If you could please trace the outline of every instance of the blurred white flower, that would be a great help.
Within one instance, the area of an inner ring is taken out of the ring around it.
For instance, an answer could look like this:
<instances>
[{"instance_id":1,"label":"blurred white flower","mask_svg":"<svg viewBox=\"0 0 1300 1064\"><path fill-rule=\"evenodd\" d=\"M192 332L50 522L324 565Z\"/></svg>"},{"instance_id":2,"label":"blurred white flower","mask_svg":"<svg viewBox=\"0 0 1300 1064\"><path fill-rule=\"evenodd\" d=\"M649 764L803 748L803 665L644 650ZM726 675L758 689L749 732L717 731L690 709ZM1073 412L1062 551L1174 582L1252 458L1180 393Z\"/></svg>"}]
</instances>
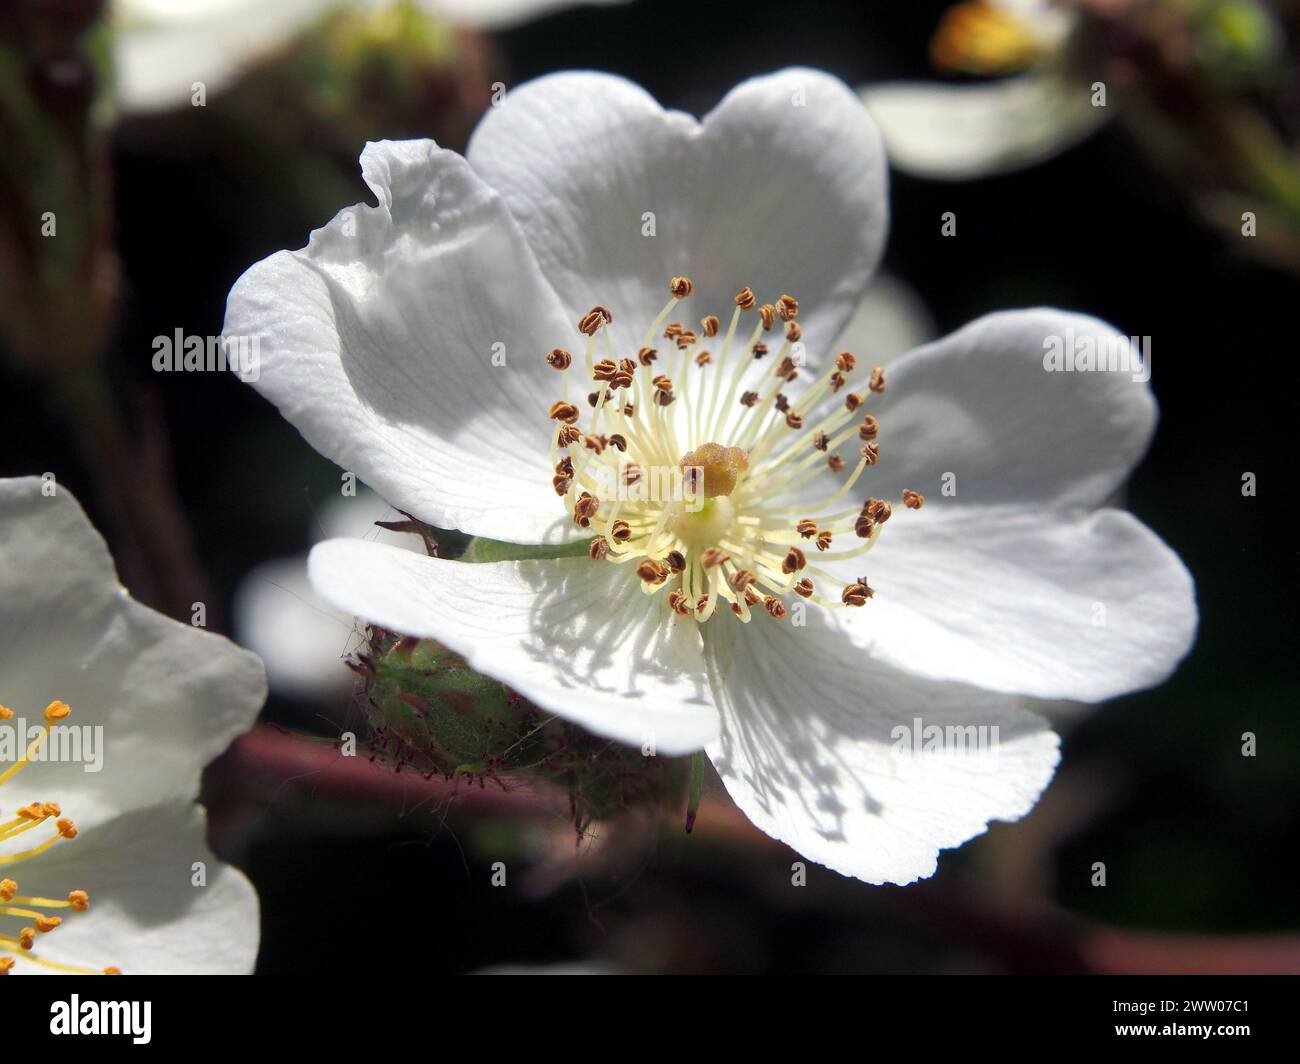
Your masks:
<instances>
[{"instance_id":1,"label":"blurred white flower","mask_svg":"<svg viewBox=\"0 0 1300 1064\"><path fill-rule=\"evenodd\" d=\"M201 769L253 723L265 697L265 673L254 655L215 635L181 624L136 603L120 585L105 545L66 488L49 497L40 478L0 479L0 733L0 971L30 972L239 973L252 970L259 938L257 897L242 873L216 859L205 844L205 812L195 804Z\"/></svg>"},{"instance_id":2,"label":"blurred white flower","mask_svg":"<svg viewBox=\"0 0 1300 1064\"><path fill-rule=\"evenodd\" d=\"M1109 112L1092 104L1093 87L1070 63L1070 42L1082 16L1078 5L1040 0L966 0L947 11L932 45L933 59L944 70L983 75L1011 75L983 84L891 83L864 86L859 92L881 130L891 164L904 171L927 177L961 180L1005 172L1041 162L1073 145L1099 126Z\"/></svg>"},{"instance_id":3,"label":"blurred white flower","mask_svg":"<svg viewBox=\"0 0 1300 1064\"><path fill-rule=\"evenodd\" d=\"M395 0L143 0L116 0L114 11L118 104L126 111L154 111L189 103L195 82L202 82L208 94L215 93L236 77L247 64L271 53L311 25L336 10L377 10L397 6ZM576 0L406 0L432 17L457 25L486 30L504 28L573 4ZM624 0L582 0L594 5L620 3Z\"/></svg>"},{"instance_id":4,"label":"blurred white flower","mask_svg":"<svg viewBox=\"0 0 1300 1064\"><path fill-rule=\"evenodd\" d=\"M396 632L438 640L541 707L598 733L666 755L706 749L733 799L760 828L831 868L873 882L905 883L934 872L938 852L1031 809L1057 764L1057 740L1027 699L1097 701L1162 681L1189 647L1197 620L1190 577L1174 553L1132 516L1104 506L1145 451L1157 418L1150 386L1119 372L1047 372L1045 344L1067 337L1106 351L1125 339L1099 320L1047 308L994 314L892 361L886 389L871 336L856 337L861 362L835 344L877 265L887 226L884 152L866 109L840 81L801 68L741 83L702 122L662 108L636 85L603 74L557 74L517 88L483 119L464 158L426 141L368 144L361 168L379 203L345 209L299 252L281 252L249 269L229 295L225 333L261 337L261 390L316 448L424 522L503 542L496 562L445 561L360 540L331 540L313 549L308 572L319 593L338 607ZM954 748L954 731L997 735L993 751ZM866 503L845 504L859 479L870 486ZM644 480L660 484L659 494L623 490Z\"/></svg>"},{"instance_id":5,"label":"blurred white flower","mask_svg":"<svg viewBox=\"0 0 1300 1064\"><path fill-rule=\"evenodd\" d=\"M304 700L317 701L346 698L352 688L352 675L341 663L355 645L355 616L335 608L315 593L307 577L307 554L273 559L258 565L241 580L233 600L234 633L240 644L252 649L264 660L271 689L279 694ZM424 547L418 536L388 531L374 525L379 520L401 521L403 517L367 488L360 488L355 497L335 497L316 511L313 543L335 538L366 538L423 553Z\"/></svg>"}]
</instances>

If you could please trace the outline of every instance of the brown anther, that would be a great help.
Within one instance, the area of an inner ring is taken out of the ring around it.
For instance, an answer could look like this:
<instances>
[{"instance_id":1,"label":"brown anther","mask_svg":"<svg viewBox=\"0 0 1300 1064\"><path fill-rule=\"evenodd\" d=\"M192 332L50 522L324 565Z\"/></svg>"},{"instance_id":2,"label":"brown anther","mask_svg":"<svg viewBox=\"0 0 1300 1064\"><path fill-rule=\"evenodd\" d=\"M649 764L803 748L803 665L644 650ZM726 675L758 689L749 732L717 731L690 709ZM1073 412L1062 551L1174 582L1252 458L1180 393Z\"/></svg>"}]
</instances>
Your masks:
<instances>
[{"instance_id":1,"label":"brown anther","mask_svg":"<svg viewBox=\"0 0 1300 1064\"><path fill-rule=\"evenodd\" d=\"M622 413L626 418L632 418L635 413L635 405L629 402L624 405Z\"/></svg>"},{"instance_id":2,"label":"brown anther","mask_svg":"<svg viewBox=\"0 0 1300 1064\"><path fill-rule=\"evenodd\" d=\"M892 514L892 506L887 501L875 498L869 498L864 504L862 513L878 524L886 523Z\"/></svg>"},{"instance_id":3,"label":"brown anther","mask_svg":"<svg viewBox=\"0 0 1300 1064\"><path fill-rule=\"evenodd\" d=\"M876 466L879 456L879 449L877 444L868 442L860 451L862 457L866 459L867 466Z\"/></svg>"},{"instance_id":4,"label":"brown anther","mask_svg":"<svg viewBox=\"0 0 1300 1064\"><path fill-rule=\"evenodd\" d=\"M834 371L829 378L829 386L832 393L837 393L846 385L846 380L843 374L838 371Z\"/></svg>"},{"instance_id":5,"label":"brown anther","mask_svg":"<svg viewBox=\"0 0 1300 1064\"><path fill-rule=\"evenodd\" d=\"M579 331L585 335L592 336L603 326L612 322L612 314L605 308L598 305L591 310L579 320L578 327Z\"/></svg>"},{"instance_id":6,"label":"brown anther","mask_svg":"<svg viewBox=\"0 0 1300 1064\"><path fill-rule=\"evenodd\" d=\"M611 359L604 359L595 363L593 367L593 379L597 381L611 381L617 372L618 368L617 363Z\"/></svg>"},{"instance_id":7,"label":"brown anther","mask_svg":"<svg viewBox=\"0 0 1300 1064\"><path fill-rule=\"evenodd\" d=\"M701 594L696 598L695 609L697 614L703 614L708 607L709 599L709 594Z\"/></svg>"},{"instance_id":8,"label":"brown anther","mask_svg":"<svg viewBox=\"0 0 1300 1064\"><path fill-rule=\"evenodd\" d=\"M631 463L624 467L622 474L623 483L628 486L638 483L642 477L642 471L641 466Z\"/></svg>"},{"instance_id":9,"label":"brown anther","mask_svg":"<svg viewBox=\"0 0 1300 1064\"><path fill-rule=\"evenodd\" d=\"M608 436L608 444L616 449L620 452L626 452L627 446L626 438L621 434L616 433Z\"/></svg>"},{"instance_id":10,"label":"brown anther","mask_svg":"<svg viewBox=\"0 0 1300 1064\"><path fill-rule=\"evenodd\" d=\"M601 400L601 393L598 391L593 391L587 395L587 399L588 405L594 409ZM610 393L606 389L606 396Z\"/></svg>"},{"instance_id":11,"label":"brown anther","mask_svg":"<svg viewBox=\"0 0 1300 1064\"><path fill-rule=\"evenodd\" d=\"M839 353L836 359L836 366L838 371L845 374L851 373L856 366L857 362L856 357L848 351Z\"/></svg>"},{"instance_id":12,"label":"brown anther","mask_svg":"<svg viewBox=\"0 0 1300 1064\"><path fill-rule=\"evenodd\" d=\"M812 442L815 449L824 452L828 449L829 440L825 432L819 430L813 434Z\"/></svg>"},{"instance_id":13,"label":"brown anther","mask_svg":"<svg viewBox=\"0 0 1300 1064\"><path fill-rule=\"evenodd\" d=\"M706 549L702 552L700 557L701 565L706 569L717 567L729 561L731 557L729 553L718 547L711 547Z\"/></svg>"},{"instance_id":14,"label":"brown anther","mask_svg":"<svg viewBox=\"0 0 1300 1064\"><path fill-rule=\"evenodd\" d=\"M825 551L829 549L831 545L833 537L833 533L828 530L821 530L816 534L815 545L819 551Z\"/></svg>"},{"instance_id":15,"label":"brown anther","mask_svg":"<svg viewBox=\"0 0 1300 1064\"><path fill-rule=\"evenodd\" d=\"M608 543L604 537L600 536L592 539L589 545L589 555L592 560L603 560L608 557L610 550Z\"/></svg>"},{"instance_id":16,"label":"brown anther","mask_svg":"<svg viewBox=\"0 0 1300 1064\"><path fill-rule=\"evenodd\" d=\"M569 477L558 475L552 478L553 487L557 495L562 496L567 494L572 484L572 479Z\"/></svg>"},{"instance_id":17,"label":"brown anther","mask_svg":"<svg viewBox=\"0 0 1300 1064\"><path fill-rule=\"evenodd\" d=\"M574 523L584 528L588 527L599 510L600 500L584 490L575 502L573 518Z\"/></svg>"},{"instance_id":18,"label":"brown anther","mask_svg":"<svg viewBox=\"0 0 1300 1064\"><path fill-rule=\"evenodd\" d=\"M793 589L798 596L805 598L809 598L814 592L814 585L811 579L805 577L801 579L795 584Z\"/></svg>"},{"instance_id":19,"label":"brown anther","mask_svg":"<svg viewBox=\"0 0 1300 1064\"><path fill-rule=\"evenodd\" d=\"M914 510L918 510L925 504L925 497L922 495L910 489L903 489L901 495L902 501L907 508Z\"/></svg>"},{"instance_id":20,"label":"brown anther","mask_svg":"<svg viewBox=\"0 0 1300 1064\"><path fill-rule=\"evenodd\" d=\"M749 288L744 286L735 297L734 302L741 310L747 311L754 308L756 301L755 293Z\"/></svg>"},{"instance_id":21,"label":"brown anther","mask_svg":"<svg viewBox=\"0 0 1300 1064\"><path fill-rule=\"evenodd\" d=\"M846 586L841 596L841 600L844 605L852 607L859 607L864 606L867 600L875 595L874 589L870 588L864 580L860 580Z\"/></svg>"},{"instance_id":22,"label":"brown anther","mask_svg":"<svg viewBox=\"0 0 1300 1064\"><path fill-rule=\"evenodd\" d=\"M786 356L778 365L774 371L774 375L788 381L792 381L798 377L798 370L792 357Z\"/></svg>"},{"instance_id":23,"label":"brown anther","mask_svg":"<svg viewBox=\"0 0 1300 1064\"><path fill-rule=\"evenodd\" d=\"M885 370L878 366L873 368L871 372L868 386L871 391L877 393L883 393L886 389Z\"/></svg>"},{"instance_id":24,"label":"brown anther","mask_svg":"<svg viewBox=\"0 0 1300 1064\"><path fill-rule=\"evenodd\" d=\"M692 609L686 594L679 590L674 590L668 594L668 605L674 612L682 616L688 616L692 613Z\"/></svg>"},{"instance_id":25,"label":"brown anther","mask_svg":"<svg viewBox=\"0 0 1300 1064\"><path fill-rule=\"evenodd\" d=\"M574 470L572 457L566 456L555 465L555 474L563 476L572 476Z\"/></svg>"},{"instance_id":26,"label":"brown anther","mask_svg":"<svg viewBox=\"0 0 1300 1064\"><path fill-rule=\"evenodd\" d=\"M577 428L571 425L561 426L557 440L558 446L562 448L567 446L575 442L581 438L582 434Z\"/></svg>"},{"instance_id":27,"label":"brown anther","mask_svg":"<svg viewBox=\"0 0 1300 1064\"><path fill-rule=\"evenodd\" d=\"M740 397L739 401L742 406L749 407L754 407L760 398L758 393L753 391L745 391Z\"/></svg>"},{"instance_id":28,"label":"brown anther","mask_svg":"<svg viewBox=\"0 0 1300 1064\"><path fill-rule=\"evenodd\" d=\"M670 285L670 290L673 295L679 299L682 299L690 296L693 290L693 283L689 278L682 276L671 278Z\"/></svg>"},{"instance_id":29,"label":"brown anther","mask_svg":"<svg viewBox=\"0 0 1300 1064\"><path fill-rule=\"evenodd\" d=\"M801 570L807 566L806 556L802 550L792 546L785 557L782 564L782 572L788 575Z\"/></svg>"},{"instance_id":30,"label":"brown anther","mask_svg":"<svg viewBox=\"0 0 1300 1064\"><path fill-rule=\"evenodd\" d=\"M657 350L649 347L643 347L639 349L637 357L642 366L650 366L657 358Z\"/></svg>"},{"instance_id":31,"label":"brown anther","mask_svg":"<svg viewBox=\"0 0 1300 1064\"><path fill-rule=\"evenodd\" d=\"M762 597L753 586L747 586L743 591L743 597L748 605L753 606L760 602Z\"/></svg>"},{"instance_id":32,"label":"brown anther","mask_svg":"<svg viewBox=\"0 0 1300 1064\"><path fill-rule=\"evenodd\" d=\"M771 304L764 304L759 307L759 312L764 331L769 331L773 328L776 318L776 308Z\"/></svg>"},{"instance_id":33,"label":"brown anther","mask_svg":"<svg viewBox=\"0 0 1300 1064\"><path fill-rule=\"evenodd\" d=\"M674 339L679 336L684 332L684 326L679 323L669 323L666 327L663 336L668 339Z\"/></svg>"},{"instance_id":34,"label":"brown anther","mask_svg":"<svg viewBox=\"0 0 1300 1064\"><path fill-rule=\"evenodd\" d=\"M815 522L811 519L803 519L797 523L795 530L802 538L811 538L817 534L817 527Z\"/></svg>"},{"instance_id":35,"label":"brown anther","mask_svg":"<svg viewBox=\"0 0 1300 1064\"><path fill-rule=\"evenodd\" d=\"M638 565L637 574L645 583L656 585L662 584L667 578L669 574L668 568L659 562L652 559L646 558Z\"/></svg>"},{"instance_id":36,"label":"brown anther","mask_svg":"<svg viewBox=\"0 0 1300 1064\"><path fill-rule=\"evenodd\" d=\"M768 354L769 350L768 345L760 341L755 343L752 348L751 352L755 360L760 360Z\"/></svg>"},{"instance_id":37,"label":"brown anther","mask_svg":"<svg viewBox=\"0 0 1300 1064\"><path fill-rule=\"evenodd\" d=\"M655 391L654 396L654 402L661 407L665 407L671 404L675 398L674 394L668 390L660 389Z\"/></svg>"},{"instance_id":38,"label":"brown anther","mask_svg":"<svg viewBox=\"0 0 1300 1064\"><path fill-rule=\"evenodd\" d=\"M860 538L870 538L875 528L875 522L868 516L864 513L860 513L855 522L854 531L856 536Z\"/></svg>"},{"instance_id":39,"label":"brown anther","mask_svg":"<svg viewBox=\"0 0 1300 1064\"><path fill-rule=\"evenodd\" d=\"M572 355L566 350L558 348L551 350L546 357L546 362L551 366L558 371L566 370L571 365L572 359Z\"/></svg>"},{"instance_id":40,"label":"brown anther","mask_svg":"<svg viewBox=\"0 0 1300 1064\"><path fill-rule=\"evenodd\" d=\"M785 413L790 409L789 399L782 393L778 392L774 397L774 407L778 412Z\"/></svg>"},{"instance_id":41,"label":"brown anther","mask_svg":"<svg viewBox=\"0 0 1300 1064\"><path fill-rule=\"evenodd\" d=\"M728 586L735 592L740 593L746 591L757 579L754 573L744 569L738 569L730 575L727 579Z\"/></svg>"},{"instance_id":42,"label":"brown anther","mask_svg":"<svg viewBox=\"0 0 1300 1064\"><path fill-rule=\"evenodd\" d=\"M775 619L783 619L786 615L786 609L783 603L779 598L772 596L768 596L763 599L765 609L769 616Z\"/></svg>"},{"instance_id":43,"label":"brown anther","mask_svg":"<svg viewBox=\"0 0 1300 1064\"><path fill-rule=\"evenodd\" d=\"M692 330L684 330L676 339L676 344L679 350L684 350L695 344L697 340L697 334Z\"/></svg>"},{"instance_id":44,"label":"brown anther","mask_svg":"<svg viewBox=\"0 0 1300 1064\"><path fill-rule=\"evenodd\" d=\"M845 396L844 407L851 412L855 411L863 404L864 400L860 394L855 392L851 392Z\"/></svg>"},{"instance_id":45,"label":"brown anther","mask_svg":"<svg viewBox=\"0 0 1300 1064\"><path fill-rule=\"evenodd\" d=\"M552 404L549 411L549 417L569 425L573 424L578 420L579 414L578 408L572 404L561 400Z\"/></svg>"},{"instance_id":46,"label":"brown anther","mask_svg":"<svg viewBox=\"0 0 1300 1064\"><path fill-rule=\"evenodd\" d=\"M665 561L672 573L679 573L684 571L686 564L685 556L679 550L672 550L665 557Z\"/></svg>"},{"instance_id":47,"label":"brown anther","mask_svg":"<svg viewBox=\"0 0 1300 1064\"><path fill-rule=\"evenodd\" d=\"M871 441L878 438L880 425L878 419L873 415L868 414L864 416L864 420L859 427L859 437L864 441Z\"/></svg>"},{"instance_id":48,"label":"brown anther","mask_svg":"<svg viewBox=\"0 0 1300 1064\"><path fill-rule=\"evenodd\" d=\"M787 340L793 344L801 340L802 334L801 328L796 321L791 320L787 324L785 334Z\"/></svg>"},{"instance_id":49,"label":"brown anther","mask_svg":"<svg viewBox=\"0 0 1300 1064\"><path fill-rule=\"evenodd\" d=\"M786 415L786 421L789 428L797 430L803 427L803 419L801 415L794 411L789 411Z\"/></svg>"},{"instance_id":50,"label":"brown anther","mask_svg":"<svg viewBox=\"0 0 1300 1064\"><path fill-rule=\"evenodd\" d=\"M700 367L703 367L707 365L712 361L710 352L707 350L702 350L696 355L694 360L696 365Z\"/></svg>"},{"instance_id":51,"label":"brown anther","mask_svg":"<svg viewBox=\"0 0 1300 1064\"><path fill-rule=\"evenodd\" d=\"M834 453L827 456L827 465L832 472L839 472L843 470L845 466L845 461L838 453Z\"/></svg>"},{"instance_id":52,"label":"brown anther","mask_svg":"<svg viewBox=\"0 0 1300 1064\"><path fill-rule=\"evenodd\" d=\"M601 435L594 435L588 434L583 437L583 445L598 455L603 453L606 445L606 438Z\"/></svg>"},{"instance_id":53,"label":"brown anther","mask_svg":"<svg viewBox=\"0 0 1300 1064\"><path fill-rule=\"evenodd\" d=\"M700 323L705 336L710 338L714 337L718 334L720 327L720 320L717 316L709 315L701 319Z\"/></svg>"},{"instance_id":54,"label":"brown anther","mask_svg":"<svg viewBox=\"0 0 1300 1064\"><path fill-rule=\"evenodd\" d=\"M793 297L787 294L782 294L777 301L777 310L783 322L788 322L793 320L798 315L799 307L798 301Z\"/></svg>"}]
</instances>

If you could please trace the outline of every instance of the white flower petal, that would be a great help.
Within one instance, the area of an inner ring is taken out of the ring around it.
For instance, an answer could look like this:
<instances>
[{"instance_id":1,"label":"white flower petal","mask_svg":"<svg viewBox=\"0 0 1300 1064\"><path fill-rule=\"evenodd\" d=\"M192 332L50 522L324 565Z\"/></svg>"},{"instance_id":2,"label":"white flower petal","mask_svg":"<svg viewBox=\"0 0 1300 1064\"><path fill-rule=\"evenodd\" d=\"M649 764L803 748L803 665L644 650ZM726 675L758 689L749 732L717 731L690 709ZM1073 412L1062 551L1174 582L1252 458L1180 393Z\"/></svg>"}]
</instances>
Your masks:
<instances>
[{"instance_id":1,"label":"white flower petal","mask_svg":"<svg viewBox=\"0 0 1300 1064\"><path fill-rule=\"evenodd\" d=\"M676 755L698 749L717 734L718 723L703 674L698 632L693 622L668 623L662 596L644 596L631 566L598 565L585 558L519 562L471 563L438 560L361 540L333 540L312 549L308 573L319 594L339 608L403 634L433 639L465 656L472 668L501 680L534 703L596 733L640 747L651 742L660 754Z\"/></svg>"},{"instance_id":2,"label":"white flower petal","mask_svg":"<svg viewBox=\"0 0 1300 1064\"><path fill-rule=\"evenodd\" d=\"M1049 308L991 313L944 338L899 358L891 366L885 395L870 397L866 408L881 421L879 465L862 481L865 492L896 500L903 486L937 498L947 473L955 474L955 496L937 500L943 505L980 506L1012 502L1092 507L1108 499L1145 453L1156 424L1156 405L1149 386L1123 371L1050 372L1044 368L1045 343L1052 338L1103 345L1126 342L1116 329L1094 318Z\"/></svg>"},{"instance_id":3,"label":"white flower petal","mask_svg":"<svg viewBox=\"0 0 1300 1064\"><path fill-rule=\"evenodd\" d=\"M1195 635L1197 612L1192 578L1174 552L1131 515L1110 509L1075 518L1060 514L1037 514L1017 507L945 507L941 498L913 513L898 507L868 556L840 563L838 575L847 579L864 572L877 594L864 607L846 611L845 629L875 657L922 676L959 681L1040 698L1096 702L1162 682L1187 652Z\"/></svg>"},{"instance_id":4,"label":"white flower petal","mask_svg":"<svg viewBox=\"0 0 1300 1064\"><path fill-rule=\"evenodd\" d=\"M38 939L34 952L52 961L96 969L117 965L126 974L246 974L254 968L259 938L258 898L241 872L215 858L205 842L206 821L202 808L188 802L178 802L125 814L58 845L38 859L20 864L14 874L24 894L59 898L76 888L90 893L90 909L84 913L62 910L63 925ZM28 974L49 972L19 956L17 970ZM205 885L193 886L194 863L202 861Z\"/></svg>"},{"instance_id":5,"label":"white flower petal","mask_svg":"<svg viewBox=\"0 0 1300 1064\"><path fill-rule=\"evenodd\" d=\"M501 199L458 156L427 141L370 143L362 156L363 173L380 204L345 209L300 252L280 252L247 270L229 295L225 336L260 339L260 379L254 383L315 448L358 476L394 505L433 524L513 542L539 542L561 526L551 479L547 407L559 395L559 376L543 362L546 351L581 338L561 312Z\"/></svg>"},{"instance_id":6,"label":"white flower petal","mask_svg":"<svg viewBox=\"0 0 1300 1064\"><path fill-rule=\"evenodd\" d=\"M689 324L706 314L730 315L734 293L747 284L766 302L788 291L801 301L800 320L810 352L832 341L853 309L881 253L887 225L886 169L878 134L853 94L838 80L814 70L792 69L741 83L700 123L681 113L664 111L643 89L616 77L593 73L561 73L513 89L480 123L468 148L471 164L505 197L571 317L598 303L612 308L615 329L641 330L666 301L669 277L688 274L697 287L681 319ZM635 347L640 337L630 330L620 340ZM656 235L642 235L652 213Z\"/></svg>"},{"instance_id":7,"label":"white flower petal","mask_svg":"<svg viewBox=\"0 0 1300 1064\"><path fill-rule=\"evenodd\" d=\"M708 747L709 755L734 801L758 827L817 863L868 882L905 884L934 873L938 853L983 832L991 820L1013 820L1027 814L1050 779L1058 759L1057 739L1043 721L1010 699L960 686L928 683L871 660L849 644L822 610L808 609L806 627L759 617L746 626L711 623L705 626L706 659L722 719L722 737ZM998 744L993 750L904 753L895 748L899 725L914 733L916 717L924 727L997 727Z\"/></svg>"},{"instance_id":8,"label":"white flower petal","mask_svg":"<svg viewBox=\"0 0 1300 1064\"><path fill-rule=\"evenodd\" d=\"M891 165L922 177L961 180L1008 172L1042 162L1078 142L1099 126L1107 114L1106 109L1092 106L1090 85L1068 81L1056 72L1026 74L986 84L962 85L896 83L867 86L860 90L863 101L880 128Z\"/></svg>"},{"instance_id":9,"label":"white flower petal","mask_svg":"<svg viewBox=\"0 0 1300 1064\"><path fill-rule=\"evenodd\" d=\"M0 480L0 700L33 727L43 724L42 711L53 699L67 702L74 711L64 726L102 727L101 770L87 772L84 762L42 761L29 765L20 779L6 786L3 806L12 806L15 786L61 803L81 827L89 827L118 813L174 798L190 800L197 794L200 770L254 722L267 692L262 662L221 637L170 619L133 601L119 584L107 549L70 493L60 486L53 497L43 496L40 478Z\"/></svg>"}]
</instances>

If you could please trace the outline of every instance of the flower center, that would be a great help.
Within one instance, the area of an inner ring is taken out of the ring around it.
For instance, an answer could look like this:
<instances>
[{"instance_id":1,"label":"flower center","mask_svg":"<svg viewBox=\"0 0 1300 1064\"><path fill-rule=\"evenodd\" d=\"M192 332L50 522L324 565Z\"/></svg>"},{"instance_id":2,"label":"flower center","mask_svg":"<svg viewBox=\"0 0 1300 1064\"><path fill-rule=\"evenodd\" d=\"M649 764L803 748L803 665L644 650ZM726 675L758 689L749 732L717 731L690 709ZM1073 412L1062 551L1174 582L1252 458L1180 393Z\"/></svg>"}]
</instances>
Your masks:
<instances>
[{"instance_id":1,"label":"flower center","mask_svg":"<svg viewBox=\"0 0 1300 1064\"><path fill-rule=\"evenodd\" d=\"M17 957L53 971L75 974L121 974L118 968L93 969L61 963L34 951L37 937L51 933L63 923L63 917L53 914L58 911L86 912L89 906L89 896L84 890L74 889L64 899L21 895L18 881L0 874L0 975L7 975L15 966ZM0 870L32 861L62 841L76 839L78 832L72 820L63 817L60 804L48 801L34 801L15 810L9 819L0 818ZM72 712L65 702L53 701L43 710L44 723L30 740L26 742L22 756L0 775L0 785L5 784L36 760L54 728ZM41 841L34 843L23 837L48 825L52 821L54 830ZM0 704L0 723L14 720L14 711ZM15 931L12 927L12 920L20 925Z\"/></svg>"},{"instance_id":2,"label":"flower center","mask_svg":"<svg viewBox=\"0 0 1300 1064\"><path fill-rule=\"evenodd\" d=\"M886 501L869 497L860 507L843 508L845 497L878 456L879 422L860 411L870 394L885 391L884 371L873 368L863 392L845 391L858 360L845 351L795 399L785 393L805 365L797 301L788 294L761 306L750 288L740 290L725 334L718 316L704 316L698 330L665 321L694 288L689 278L677 277L669 285L673 296L646 330L635 355L620 355L610 334L613 313L597 306L580 319L577 329L586 337L585 368L598 389L571 401L568 389L574 355L557 347L545 359L563 375L562 396L551 406L553 486L577 526L595 532L589 550L592 559L634 565L647 595L664 590L672 612L705 622L723 605L746 623L757 605L778 620L787 613L783 596L791 593L830 608L862 606L874 593L864 578L837 582L824 565L866 553L893 511ZM828 471L843 482L824 498L800 501ZM859 456L852 468L836 450L852 438ZM780 327L783 337L774 356L762 336ZM743 314L758 315L745 340L739 340ZM661 331L670 345L663 358L650 344ZM828 598L818 593L817 582L835 584L838 595ZM924 500L918 493L904 492L904 503L915 510ZM704 345L723 335L716 355ZM583 407L590 411L587 427L582 429Z\"/></svg>"}]
</instances>

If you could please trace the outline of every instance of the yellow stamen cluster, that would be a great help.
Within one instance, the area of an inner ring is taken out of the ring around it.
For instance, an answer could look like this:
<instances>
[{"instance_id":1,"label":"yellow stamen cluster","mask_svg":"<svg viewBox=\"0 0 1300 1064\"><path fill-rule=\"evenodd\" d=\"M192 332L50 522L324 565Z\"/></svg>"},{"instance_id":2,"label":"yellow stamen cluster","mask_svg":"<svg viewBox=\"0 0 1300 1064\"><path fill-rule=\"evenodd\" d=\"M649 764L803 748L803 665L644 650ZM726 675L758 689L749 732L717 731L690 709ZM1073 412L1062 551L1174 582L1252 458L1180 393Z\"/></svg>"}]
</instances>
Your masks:
<instances>
[{"instance_id":1,"label":"yellow stamen cluster","mask_svg":"<svg viewBox=\"0 0 1300 1064\"><path fill-rule=\"evenodd\" d=\"M74 889L63 898L21 895L18 881L6 876L0 879L0 975L7 975L13 970L18 958L53 971L75 974L121 974L118 968L94 969L64 964L34 952L38 936L48 935L62 925L64 918L51 912L61 910L83 913L89 909L90 898L86 890ZM0 870L34 860L60 842L77 838L78 831L73 821L63 816L59 802L33 801L15 809L9 819L0 814ZM6 784L31 764L48 738L53 727L71 714L70 706L60 701L52 701L44 711L44 726L27 746L22 757L0 775L0 785ZM50 823L54 831L33 846L25 839L14 850L5 845ZM15 714L8 707L0 706L0 721L12 720ZM6 925L7 920L19 921L19 926L11 931Z\"/></svg>"},{"instance_id":2,"label":"yellow stamen cluster","mask_svg":"<svg viewBox=\"0 0 1300 1064\"><path fill-rule=\"evenodd\" d=\"M645 331L634 356L621 356L610 333L611 312L599 306L581 317L577 330L586 337L586 376L601 388L589 395L590 426L579 429L580 407L568 399L568 372L580 361L559 348L544 357L563 374L563 395L551 406L553 485L575 524L596 534L588 550L592 559L633 566L647 595L665 590L669 611L707 621L723 603L746 623L759 608L775 620L788 615L783 597L791 593L831 609L863 606L874 592L861 577L823 598L816 585L837 582L825 565L863 554L874 545L892 509L884 500L868 499L860 508L838 509L863 472L878 463L880 422L860 409L872 395L885 391L885 371L873 367L864 386L839 398L859 364L848 351L797 396L782 391L798 378L804 363L797 300L788 293L761 305L751 289L740 290L725 334L718 316L705 315L699 333L667 318L694 289L690 278L676 277L670 282L671 299ZM792 501L800 489L850 466L836 450L855 437L859 455L835 492L812 504ZM774 329L784 322L784 339L772 362L756 365L770 350L759 336ZM669 358L656 369L655 336L669 340ZM716 355L698 350L702 340L723 336ZM753 328L740 332L742 314L755 313Z\"/></svg>"}]
</instances>

